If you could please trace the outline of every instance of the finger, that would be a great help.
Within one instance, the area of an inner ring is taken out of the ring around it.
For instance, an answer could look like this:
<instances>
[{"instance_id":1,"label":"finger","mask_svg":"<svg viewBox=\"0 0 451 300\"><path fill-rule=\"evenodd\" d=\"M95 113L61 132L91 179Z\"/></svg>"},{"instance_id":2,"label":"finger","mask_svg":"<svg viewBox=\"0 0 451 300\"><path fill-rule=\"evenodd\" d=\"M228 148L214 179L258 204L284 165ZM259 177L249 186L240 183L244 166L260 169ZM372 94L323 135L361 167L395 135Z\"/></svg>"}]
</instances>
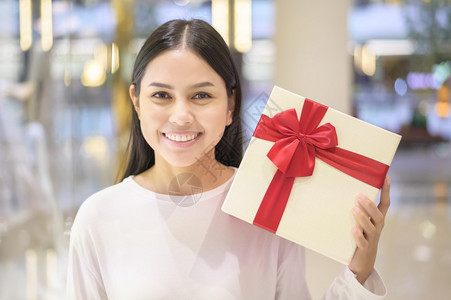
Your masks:
<instances>
[{"instance_id":1,"label":"finger","mask_svg":"<svg viewBox=\"0 0 451 300\"><path fill-rule=\"evenodd\" d=\"M358 198L358 202L359 204L364 210L376 228L382 228L384 224L384 216L378 207L376 207L375 203L368 198L362 195L361 194Z\"/></svg>"},{"instance_id":2,"label":"finger","mask_svg":"<svg viewBox=\"0 0 451 300\"><path fill-rule=\"evenodd\" d=\"M382 213L384 216L386 215L390 205L390 194L391 179L390 177L386 177L384 184L381 191L380 204L379 202L378 208Z\"/></svg>"},{"instance_id":3,"label":"finger","mask_svg":"<svg viewBox=\"0 0 451 300\"><path fill-rule=\"evenodd\" d=\"M354 225L352 229L352 233L355 241L358 248L360 248L364 249L368 247L368 242L363 234L362 230L361 229L358 225Z\"/></svg>"},{"instance_id":4,"label":"finger","mask_svg":"<svg viewBox=\"0 0 451 300\"><path fill-rule=\"evenodd\" d=\"M367 236L371 236L375 233L376 229L374 225L368 215L362 208L358 206L354 206L353 209L353 213L356 220L358 224L363 231L363 233Z\"/></svg>"}]
</instances>

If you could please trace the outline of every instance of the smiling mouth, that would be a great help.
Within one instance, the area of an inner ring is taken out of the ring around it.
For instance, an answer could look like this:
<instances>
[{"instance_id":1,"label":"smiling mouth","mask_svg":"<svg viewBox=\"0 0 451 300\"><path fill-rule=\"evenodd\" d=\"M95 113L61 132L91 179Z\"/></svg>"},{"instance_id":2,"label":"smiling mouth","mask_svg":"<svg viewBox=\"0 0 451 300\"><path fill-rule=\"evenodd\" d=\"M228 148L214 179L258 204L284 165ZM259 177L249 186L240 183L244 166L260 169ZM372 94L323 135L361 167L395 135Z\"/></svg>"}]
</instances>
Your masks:
<instances>
[{"instance_id":1,"label":"smiling mouth","mask_svg":"<svg viewBox=\"0 0 451 300\"><path fill-rule=\"evenodd\" d=\"M178 142L187 142L193 140L198 137L200 133L190 134L184 134L186 135L181 134L177 134L163 133L163 134L167 139Z\"/></svg>"}]
</instances>

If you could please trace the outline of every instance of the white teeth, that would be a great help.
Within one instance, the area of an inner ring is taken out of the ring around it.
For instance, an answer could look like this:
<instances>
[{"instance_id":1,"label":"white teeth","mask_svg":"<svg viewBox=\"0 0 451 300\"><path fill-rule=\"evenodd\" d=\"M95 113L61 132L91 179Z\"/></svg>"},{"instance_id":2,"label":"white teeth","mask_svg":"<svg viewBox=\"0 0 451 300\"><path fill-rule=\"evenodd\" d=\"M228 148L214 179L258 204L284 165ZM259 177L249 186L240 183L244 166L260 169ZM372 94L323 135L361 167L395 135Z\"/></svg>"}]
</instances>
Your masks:
<instances>
[{"instance_id":1,"label":"white teeth","mask_svg":"<svg viewBox=\"0 0 451 300\"><path fill-rule=\"evenodd\" d=\"M165 136L169 139L174 141L181 142L189 141L195 139L198 135L199 134L186 135L170 134L166 133Z\"/></svg>"}]
</instances>

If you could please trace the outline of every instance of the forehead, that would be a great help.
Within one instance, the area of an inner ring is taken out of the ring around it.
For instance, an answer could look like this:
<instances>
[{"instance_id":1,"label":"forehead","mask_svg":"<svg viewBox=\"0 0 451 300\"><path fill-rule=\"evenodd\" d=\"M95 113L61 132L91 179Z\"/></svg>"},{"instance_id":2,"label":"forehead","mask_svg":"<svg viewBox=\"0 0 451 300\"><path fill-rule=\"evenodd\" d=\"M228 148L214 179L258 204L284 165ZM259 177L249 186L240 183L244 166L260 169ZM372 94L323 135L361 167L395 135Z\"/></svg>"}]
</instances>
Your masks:
<instances>
[{"instance_id":1,"label":"forehead","mask_svg":"<svg viewBox=\"0 0 451 300\"><path fill-rule=\"evenodd\" d=\"M160 54L148 63L143 78L144 83L156 80L167 82L191 83L199 81L210 81L218 83L219 82L225 85L223 79L215 71L201 56L189 49L176 49L172 50L168 50Z\"/></svg>"}]
</instances>

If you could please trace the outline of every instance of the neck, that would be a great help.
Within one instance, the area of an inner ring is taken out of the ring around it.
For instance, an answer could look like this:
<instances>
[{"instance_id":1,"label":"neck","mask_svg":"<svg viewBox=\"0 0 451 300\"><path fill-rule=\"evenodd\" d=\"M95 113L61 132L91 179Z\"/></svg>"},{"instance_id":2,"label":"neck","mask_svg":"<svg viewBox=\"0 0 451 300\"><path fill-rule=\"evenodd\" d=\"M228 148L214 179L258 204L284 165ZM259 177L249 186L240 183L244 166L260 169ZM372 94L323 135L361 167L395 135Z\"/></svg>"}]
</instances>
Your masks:
<instances>
[{"instance_id":1,"label":"neck","mask_svg":"<svg viewBox=\"0 0 451 300\"><path fill-rule=\"evenodd\" d=\"M163 194L168 194L168 190L173 180L178 180L181 178L187 178L187 176L191 178L200 184L200 188L204 191L210 190L219 186L227 181L234 173L233 169L226 166L217 161L214 156L214 149L193 164L185 167L172 166L161 157L155 157L155 165L146 171L136 176L135 179L139 184L152 191ZM180 193L184 195L192 194L192 190L180 191Z\"/></svg>"}]
</instances>

